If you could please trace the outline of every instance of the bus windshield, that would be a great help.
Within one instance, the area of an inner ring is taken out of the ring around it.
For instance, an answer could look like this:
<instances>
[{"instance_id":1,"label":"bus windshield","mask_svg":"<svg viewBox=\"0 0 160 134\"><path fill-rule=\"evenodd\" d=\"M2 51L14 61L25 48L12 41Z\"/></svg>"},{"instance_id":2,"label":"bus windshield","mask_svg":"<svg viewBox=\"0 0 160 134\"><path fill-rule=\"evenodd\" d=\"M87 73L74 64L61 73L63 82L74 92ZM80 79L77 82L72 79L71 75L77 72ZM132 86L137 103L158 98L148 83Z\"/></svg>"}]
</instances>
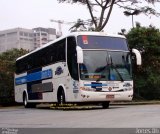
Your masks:
<instances>
[{"instance_id":1,"label":"bus windshield","mask_svg":"<svg viewBox=\"0 0 160 134\"><path fill-rule=\"evenodd\" d=\"M129 52L116 51L98 50L84 50L84 63L82 64L80 64L80 76L82 80L86 80L105 81L127 81L132 80L132 76L131 63L130 56Z\"/></svg>"}]
</instances>

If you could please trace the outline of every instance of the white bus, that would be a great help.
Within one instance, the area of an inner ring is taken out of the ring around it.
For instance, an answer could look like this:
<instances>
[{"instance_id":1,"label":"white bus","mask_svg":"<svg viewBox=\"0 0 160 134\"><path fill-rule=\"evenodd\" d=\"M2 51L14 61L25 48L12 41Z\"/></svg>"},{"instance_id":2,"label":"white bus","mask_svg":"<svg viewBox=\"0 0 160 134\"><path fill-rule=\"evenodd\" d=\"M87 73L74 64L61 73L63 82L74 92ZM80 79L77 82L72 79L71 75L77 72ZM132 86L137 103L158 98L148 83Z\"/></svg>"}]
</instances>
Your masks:
<instances>
[{"instance_id":1,"label":"white bus","mask_svg":"<svg viewBox=\"0 0 160 134\"><path fill-rule=\"evenodd\" d=\"M141 63L141 56L138 50L134 49L133 48L130 52L126 40L124 36L116 35L110 35L105 33L97 32L74 32L76 33L71 33L67 36L59 38L54 41L50 42L43 46L21 57L16 60L15 85L15 102L23 103L25 107L32 107L39 103L56 103L60 104L71 103L97 103L102 104L103 108L108 108L110 101L128 101L132 100L133 96L133 85L132 72L131 57L131 53L134 53L136 58L136 62L139 66Z\"/></svg>"}]
</instances>

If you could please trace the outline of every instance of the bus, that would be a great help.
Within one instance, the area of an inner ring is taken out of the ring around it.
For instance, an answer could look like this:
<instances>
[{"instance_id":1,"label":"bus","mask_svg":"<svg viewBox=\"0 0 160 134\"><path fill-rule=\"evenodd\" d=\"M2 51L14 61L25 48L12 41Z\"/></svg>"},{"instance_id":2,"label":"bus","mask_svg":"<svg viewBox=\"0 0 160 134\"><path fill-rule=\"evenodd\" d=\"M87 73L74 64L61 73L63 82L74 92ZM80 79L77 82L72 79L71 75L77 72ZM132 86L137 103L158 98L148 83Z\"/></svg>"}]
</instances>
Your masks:
<instances>
[{"instance_id":1,"label":"bus","mask_svg":"<svg viewBox=\"0 0 160 134\"><path fill-rule=\"evenodd\" d=\"M73 32L66 36L61 37L42 46L23 56L19 57L16 61L15 84L15 101L19 103L23 103L25 108L34 107L40 103L51 103L62 104L70 103L68 104L77 103L90 103L102 105L103 108L108 108L110 103L114 101L131 101L133 97L132 60L131 60L133 53L136 58L136 64L141 66L141 55L139 51L135 49L130 50L128 47L127 42L125 37L120 35L112 35L102 32Z\"/></svg>"}]
</instances>

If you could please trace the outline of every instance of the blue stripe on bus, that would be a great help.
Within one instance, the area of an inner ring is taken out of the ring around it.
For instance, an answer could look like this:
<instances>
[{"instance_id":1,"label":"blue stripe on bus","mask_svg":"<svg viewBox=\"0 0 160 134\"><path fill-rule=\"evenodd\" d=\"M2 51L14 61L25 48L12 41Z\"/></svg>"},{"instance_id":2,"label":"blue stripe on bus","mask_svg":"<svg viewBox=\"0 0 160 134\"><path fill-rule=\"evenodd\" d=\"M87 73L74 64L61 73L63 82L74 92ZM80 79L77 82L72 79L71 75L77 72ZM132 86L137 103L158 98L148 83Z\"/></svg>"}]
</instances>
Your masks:
<instances>
[{"instance_id":1,"label":"blue stripe on bus","mask_svg":"<svg viewBox=\"0 0 160 134\"><path fill-rule=\"evenodd\" d=\"M98 87L107 86L107 84L84 84L84 86L85 86Z\"/></svg>"},{"instance_id":2,"label":"blue stripe on bus","mask_svg":"<svg viewBox=\"0 0 160 134\"><path fill-rule=\"evenodd\" d=\"M42 80L50 78L52 78L52 76L53 74L51 69L46 70L33 73L31 73L25 76L19 77L15 79L15 84L17 85L26 84L24 83L35 81Z\"/></svg>"}]
</instances>

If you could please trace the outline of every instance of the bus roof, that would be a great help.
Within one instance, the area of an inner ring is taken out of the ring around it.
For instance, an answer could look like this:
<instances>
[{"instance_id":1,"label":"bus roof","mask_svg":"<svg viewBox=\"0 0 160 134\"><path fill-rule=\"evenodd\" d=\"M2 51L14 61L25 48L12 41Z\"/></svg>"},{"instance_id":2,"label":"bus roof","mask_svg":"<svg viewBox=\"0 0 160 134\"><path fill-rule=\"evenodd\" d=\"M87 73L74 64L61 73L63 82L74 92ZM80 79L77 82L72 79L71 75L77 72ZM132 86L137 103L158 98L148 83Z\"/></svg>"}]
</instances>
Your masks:
<instances>
[{"instance_id":1,"label":"bus roof","mask_svg":"<svg viewBox=\"0 0 160 134\"><path fill-rule=\"evenodd\" d=\"M16 59L16 61L28 56L29 55L38 51L48 46L61 40L67 37L74 36L76 37L80 35L87 35L102 36L107 36L112 37L125 38L124 36L116 34L110 34L103 32L73 32L71 33L70 33L66 35L61 37L49 42L42 46L24 55Z\"/></svg>"}]
</instances>

